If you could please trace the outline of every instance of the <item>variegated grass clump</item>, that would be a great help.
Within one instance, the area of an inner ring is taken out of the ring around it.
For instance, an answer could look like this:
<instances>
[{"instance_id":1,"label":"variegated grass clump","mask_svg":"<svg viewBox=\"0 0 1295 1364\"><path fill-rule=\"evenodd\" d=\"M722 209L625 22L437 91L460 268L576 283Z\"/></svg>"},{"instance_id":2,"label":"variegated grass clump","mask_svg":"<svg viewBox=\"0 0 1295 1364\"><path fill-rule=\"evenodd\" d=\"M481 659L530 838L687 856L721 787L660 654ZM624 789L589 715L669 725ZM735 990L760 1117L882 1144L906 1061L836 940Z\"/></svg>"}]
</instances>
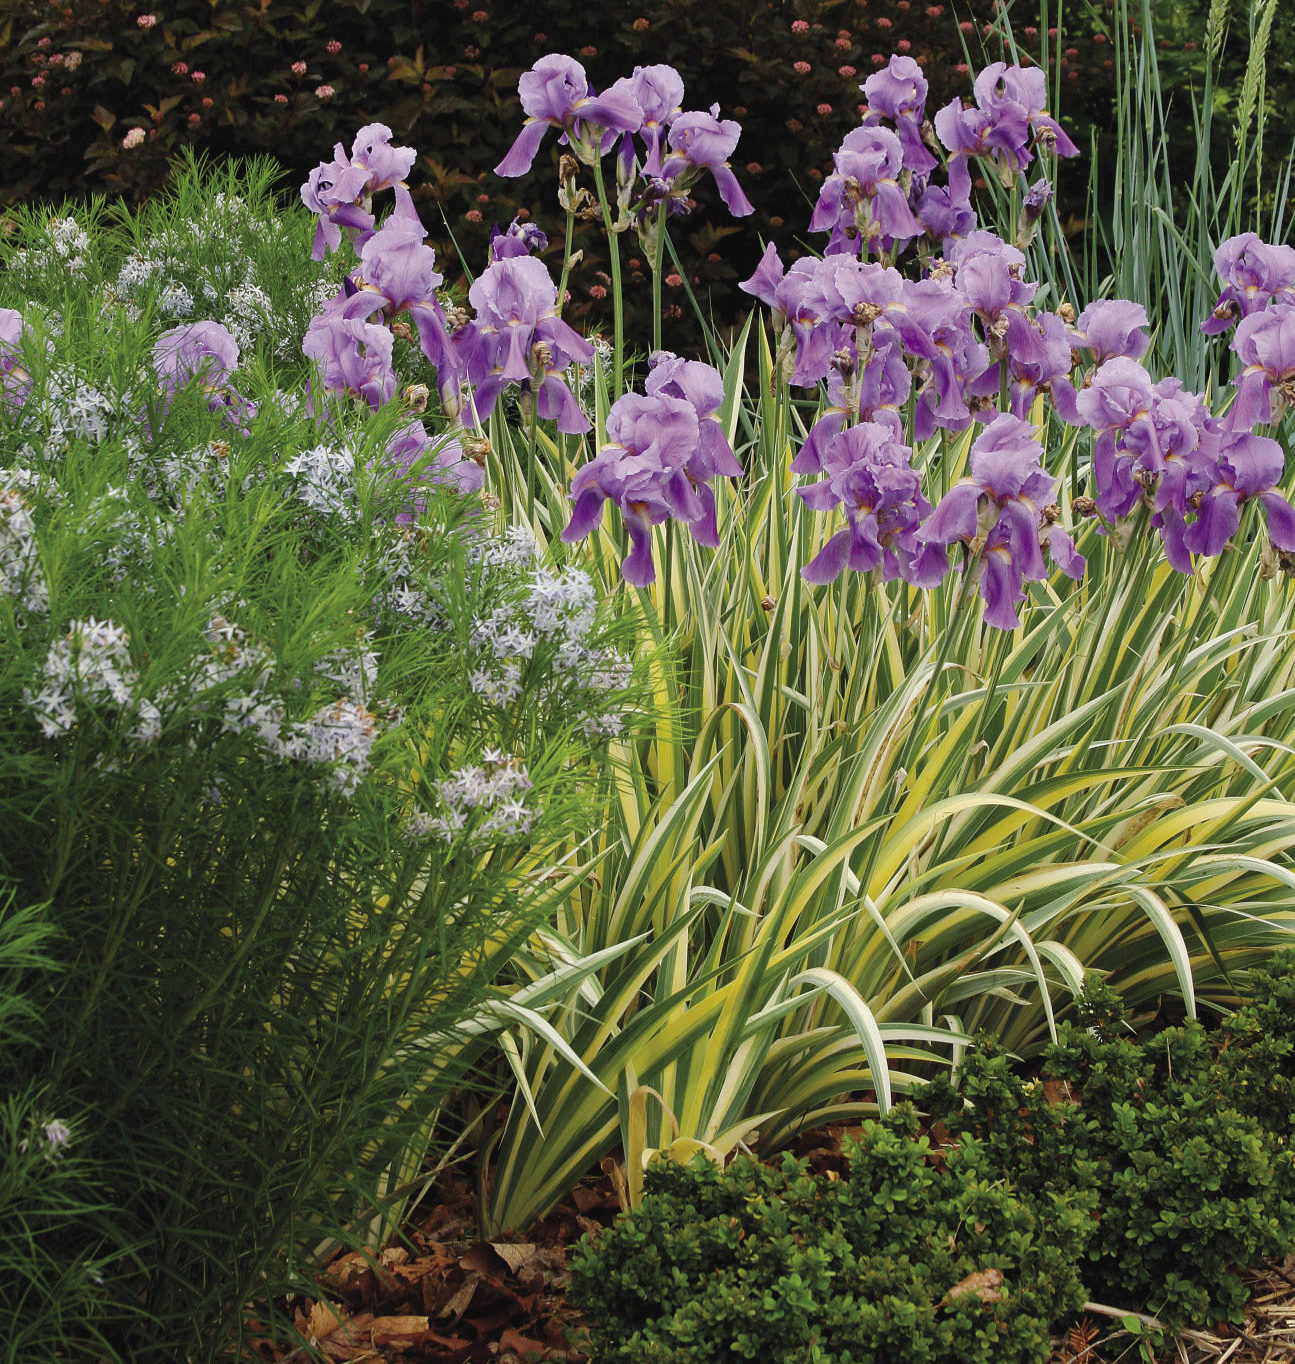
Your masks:
<instances>
[{"instance_id":1,"label":"variegated grass clump","mask_svg":"<svg viewBox=\"0 0 1295 1364\"><path fill-rule=\"evenodd\" d=\"M802 507L787 469L823 408L789 398L771 334L753 320L727 347L710 338L727 393L718 417L746 472L717 495L719 548L707 551L670 521L654 533L658 581L625 594L643 611L656 691L656 734L625 744L594 872L517 964L535 991L558 961L591 964L551 1021L601 1088L552 1043L519 1036L517 1096L481 1170L485 1225L518 1226L556 1200L597 1158L621 1150L630 1202L652 1154L773 1150L805 1126L869 1114L958 1056L972 1034L984 1028L1022 1055L1041 1047L1095 969L1138 1009L1170 997L1189 1016L1230 1006L1244 973L1291 937L1295 838L1295 594L1252 506L1222 556L1184 578L1163 562L1144 511L1116 535L1083 520L1075 537L1088 569L1077 589L1058 575L1031 585L1017 630L989 629L958 573L933 592L848 572L829 588L809 588L800 574L838 527ZM1217 243L1243 229L1229 185L1215 186L1203 144L1195 196L1175 196L1156 151L1169 129L1156 76L1149 13L1121 93L1127 133L1115 214L1118 277L1088 287L1146 301L1162 370L1210 389L1227 356L1195 330L1215 301L1209 258ZM578 442L541 435L537 460L504 421L493 422L490 473L508 512L552 545L570 515L569 489L582 461ZM1037 401L1031 410L1067 525L1090 469L1090 447ZM918 445L917 463L940 492L964 478L972 436L943 432ZM614 591L626 545L620 527L603 527L579 557ZM1048 256L1046 237L1030 249L1053 300L1085 269ZM604 383L594 390L596 430L618 395ZM1160 110L1144 142L1130 111ZM1277 433L1288 456L1283 490L1292 492L1289 422ZM1238 184L1254 161L1251 141L1231 175ZM1290 230L1279 214L1267 234L1279 242Z\"/></svg>"}]
</instances>

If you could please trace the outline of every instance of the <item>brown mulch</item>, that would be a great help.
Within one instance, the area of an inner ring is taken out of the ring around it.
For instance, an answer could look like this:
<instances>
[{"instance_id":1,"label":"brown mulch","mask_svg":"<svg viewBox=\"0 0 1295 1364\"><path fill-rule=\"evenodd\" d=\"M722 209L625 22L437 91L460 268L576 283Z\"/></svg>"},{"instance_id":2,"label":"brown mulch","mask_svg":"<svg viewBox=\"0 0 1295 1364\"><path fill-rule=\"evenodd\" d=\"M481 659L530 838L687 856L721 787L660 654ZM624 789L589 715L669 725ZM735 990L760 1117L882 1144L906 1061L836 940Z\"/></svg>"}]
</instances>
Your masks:
<instances>
[{"instance_id":1,"label":"brown mulch","mask_svg":"<svg viewBox=\"0 0 1295 1364\"><path fill-rule=\"evenodd\" d=\"M567 1254L583 1235L611 1222L620 1210L618 1168L608 1159L602 1176L585 1180L548 1216L520 1237L483 1242L478 1235L475 1193L467 1181L452 1174L443 1179L406 1229L407 1246L391 1246L373 1260L356 1252L338 1257L321 1272L319 1298L302 1300L296 1307L296 1329L328 1359L376 1364L587 1364L581 1317L565 1300ZM1295 1364L1295 1258L1264 1267L1247 1275L1253 1289L1243 1326L1188 1331L1158 1356L1158 1364ZM1127 1329L1125 1310L1092 1304L1056 1345L1051 1364L1136 1364L1144 1359L1139 1338ZM841 1172L840 1140L846 1130L836 1127L803 1136L795 1151L823 1174ZM256 1353L265 1364L306 1364L310 1352L261 1342Z\"/></svg>"}]
</instances>

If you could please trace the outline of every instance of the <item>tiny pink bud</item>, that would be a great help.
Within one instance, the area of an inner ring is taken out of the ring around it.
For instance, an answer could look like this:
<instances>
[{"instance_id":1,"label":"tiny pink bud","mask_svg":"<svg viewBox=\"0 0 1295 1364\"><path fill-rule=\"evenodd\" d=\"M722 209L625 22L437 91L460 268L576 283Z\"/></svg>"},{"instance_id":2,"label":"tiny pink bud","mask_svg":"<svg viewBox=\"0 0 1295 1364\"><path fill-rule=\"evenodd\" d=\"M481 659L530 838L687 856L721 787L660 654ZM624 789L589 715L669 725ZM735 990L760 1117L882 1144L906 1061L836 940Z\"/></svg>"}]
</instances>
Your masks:
<instances>
[{"instance_id":1,"label":"tiny pink bud","mask_svg":"<svg viewBox=\"0 0 1295 1364\"><path fill-rule=\"evenodd\" d=\"M191 73L191 80L195 83L200 84L204 82L206 78L206 73L200 70L196 70Z\"/></svg>"}]
</instances>

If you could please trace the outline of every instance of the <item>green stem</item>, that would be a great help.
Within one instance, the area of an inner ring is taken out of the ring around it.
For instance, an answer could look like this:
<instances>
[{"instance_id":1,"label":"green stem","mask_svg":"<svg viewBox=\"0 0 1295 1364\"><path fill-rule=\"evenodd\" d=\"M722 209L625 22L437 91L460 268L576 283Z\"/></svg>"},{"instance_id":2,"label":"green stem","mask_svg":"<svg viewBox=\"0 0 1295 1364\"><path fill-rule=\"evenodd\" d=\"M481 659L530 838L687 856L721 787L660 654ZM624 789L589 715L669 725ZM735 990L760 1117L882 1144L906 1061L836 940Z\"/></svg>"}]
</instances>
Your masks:
<instances>
[{"instance_id":1,"label":"green stem","mask_svg":"<svg viewBox=\"0 0 1295 1364\"><path fill-rule=\"evenodd\" d=\"M572 256L574 213L569 210L566 215L565 237L562 270L557 295L557 303L556 314L561 317L565 304L569 277L572 266Z\"/></svg>"},{"instance_id":2,"label":"green stem","mask_svg":"<svg viewBox=\"0 0 1295 1364\"><path fill-rule=\"evenodd\" d=\"M535 454L538 420L538 403L534 392L530 396L531 409L528 425L528 434L526 458L527 498L527 526L533 533L535 526L535 491L536 463Z\"/></svg>"},{"instance_id":3,"label":"green stem","mask_svg":"<svg viewBox=\"0 0 1295 1364\"><path fill-rule=\"evenodd\" d=\"M657 229L658 233L655 252L651 263L653 300L653 351L660 351L662 347L662 322L661 289L666 243L666 231L667 201L663 200L658 211Z\"/></svg>"},{"instance_id":4,"label":"green stem","mask_svg":"<svg viewBox=\"0 0 1295 1364\"><path fill-rule=\"evenodd\" d=\"M618 399L623 391L624 349L623 302L619 250L619 238L615 230L600 159L595 159L592 166L600 205L608 241L613 301L614 346L613 391Z\"/></svg>"}]
</instances>

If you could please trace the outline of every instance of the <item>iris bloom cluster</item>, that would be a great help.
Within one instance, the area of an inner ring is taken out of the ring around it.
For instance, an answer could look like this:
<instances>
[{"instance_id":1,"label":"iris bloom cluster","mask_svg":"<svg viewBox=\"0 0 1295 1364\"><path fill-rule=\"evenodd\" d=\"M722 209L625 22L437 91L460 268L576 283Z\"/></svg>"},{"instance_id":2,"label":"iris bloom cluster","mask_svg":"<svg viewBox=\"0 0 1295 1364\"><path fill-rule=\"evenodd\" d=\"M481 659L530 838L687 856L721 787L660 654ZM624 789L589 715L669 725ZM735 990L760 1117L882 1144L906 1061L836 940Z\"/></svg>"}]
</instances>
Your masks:
<instances>
[{"instance_id":1,"label":"iris bloom cluster","mask_svg":"<svg viewBox=\"0 0 1295 1364\"><path fill-rule=\"evenodd\" d=\"M570 57L548 53L519 79L519 95L528 118L512 147L495 171L504 177L527 174L549 129L560 130L559 142L570 146L579 159L590 166L613 148L618 150L618 198L625 204L633 203L640 218L664 202L672 212L687 212L689 191L704 173L710 174L725 205L737 217L754 211L729 164L741 133L737 121L720 118L718 104L705 111L683 111L684 85L676 69L664 64L636 68L631 76L621 78L600 95L593 92L582 65ZM635 133L642 140L641 183L635 188Z\"/></svg>"},{"instance_id":2,"label":"iris bloom cluster","mask_svg":"<svg viewBox=\"0 0 1295 1364\"><path fill-rule=\"evenodd\" d=\"M569 543L590 534L600 522L605 501L611 501L622 514L632 547L622 566L625 580L643 588L656 580L651 551L651 527L670 519L684 522L697 542L713 547L718 544L714 496L708 482L715 477L736 477L742 472L716 414L724 398L723 377L709 365L658 352L645 395L627 394L612 405L606 423L608 440L596 458L579 470L570 490L576 506L561 539Z\"/></svg>"},{"instance_id":3,"label":"iris bloom cluster","mask_svg":"<svg viewBox=\"0 0 1295 1364\"><path fill-rule=\"evenodd\" d=\"M1220 553L1250 500L1263 505L1273 546L1295 553L1295 514L1280 493L1281 447L1258 427L1276 425L1295 401L1295 251L1246 235L1221 244L1214 261L1224 286L1203 331L1231 335L1240 368L1231 409L1218 413L1174 378L1155 379L1142 362L1150 344L1146 309L1125 299L1100 300L1081 311L1040 308L1024 250L1053 195L1045 161L1078 150L1047 109L1043 72L996 62L975 78L972 103L954 100L928 118L928 85L918 63L898 55L864 82L865 116L838 148L808 226L828 237L823 257L784 265L772 245L742 287L771 310L778 339L778 372L784 382L826 394L791 469L817 479L797 491L808 508L844 518L803 572L810 583L829 583L848 568L931 588L947 574L952 546L981 595L988 624L1015 627L1027 585L1054 569L1078 579L1086 567L1052 499L1058 480L1044 468L1042 434L1050 418L1084 432L1092 447L1092 497L1074 502L1109 534L1144 512L1174 568L1191 573L1194 556ZM443 283L403 178L415 158L375 124L316 171L301 193L320 217L320 252L351 236L360 264L311 327L304 350L320 362L325 383L381 407L396 391L391 330L403 314L415 325L422 353L437 371L446 415L488 419L506 388L516 387L535 415L576 436L591 428L563 373L592 359L592 347L564 322L538 227L517 222L492 237L489 264L467 292L471 310L446 311L435 292ZM602 157L615 156L619 231L633 223L647 240L667 211L687 211L697 177L708 173L734 215L752 211L729 165L741 129L717 110L686 112L682 79L669 65L640 66L599 94L574 58L547 54L518 83L527 121L496 171L508 177L528 173L550 131L602 180ZM568 543L592 533L610 500L628 531L624 577L639 587L653 583L652 527L678 520L701 545L719 544L714 480L742 474L722 423L723 378L709 365L658 352L642 392L615 396L595 455L574 477ZM968 476L933 507L924 497L916 448L938 432L968 432ZM437 473L466 490L480 487L480 470L461 468L458 426L434 441L418 422L401 430L393 468L434 446ZM1009 241L980 226L970 195L976 169L998 176L1019 203L1020 236ZM393 188L397 207L380 227L370 212L377 188ZM564 205L573 205L567 162Z\"/></svg>"}]
</instances>

